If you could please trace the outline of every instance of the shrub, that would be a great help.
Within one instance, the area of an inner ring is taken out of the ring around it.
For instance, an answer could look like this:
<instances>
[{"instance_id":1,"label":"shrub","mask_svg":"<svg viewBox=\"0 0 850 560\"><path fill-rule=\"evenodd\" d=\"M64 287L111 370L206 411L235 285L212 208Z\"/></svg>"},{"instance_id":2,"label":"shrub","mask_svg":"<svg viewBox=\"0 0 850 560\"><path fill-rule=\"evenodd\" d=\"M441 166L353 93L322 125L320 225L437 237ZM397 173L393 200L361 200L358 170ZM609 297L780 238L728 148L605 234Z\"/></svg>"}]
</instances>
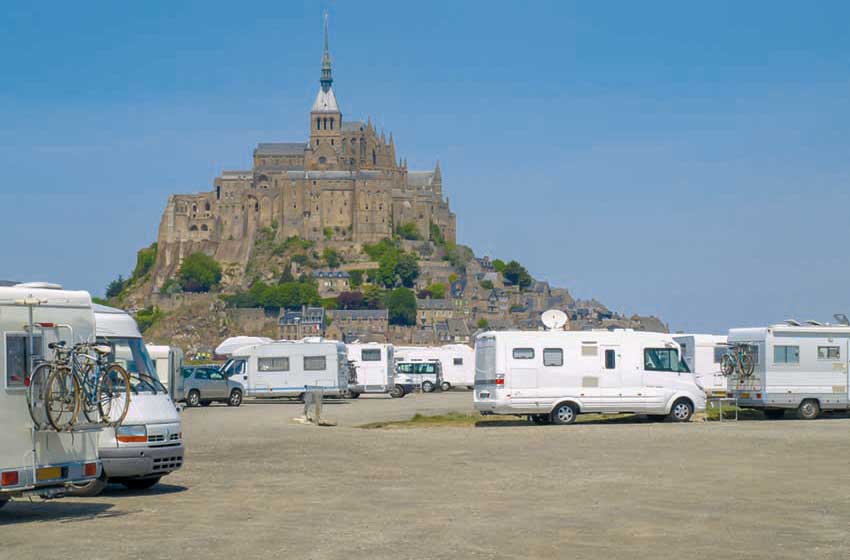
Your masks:
<instances>
[{"instance_id":1,"label":"shrub","mask_svg":"<svg viewBox=\"0 0 850 560\"><path fill-rule=\"evenodd\" d=\"M181 284L186 291L195 292L207 292L221 281L222 271L220 265L212 257L200 252L196 252L186 257L182 264L178 275Z\"/></svg>"},{"instance_id":2,"label":"shrub","mask_svg":"<svg viewBox=\"0 0 850 560\"><path fill-rule=\"evenodd\" d=\"M341 292L336 299L339 308L344 309L361 309L365 306L364 294L358 291Z\"/></svg>"},{"instance_id":3,"label":"shrub","mask_svg":"<svg viewBox=\"0 0 850 560\"><path fill-rule=\"evenodd\" d=\"M350 286L354 287L358 287L362 285L363 279L363 270L352 270L349 273Z\"/></svg>"},{"instance_id":4,"label":"shrub","mask_svg":"<svg viewBox=\"0 0 850 560\"><path fill-rule=\"evenodd\" d=\"M526 288L531 285L532 279L528 272L521 264L514 260L512 260L503 267L502 276L512 284L517 285L522 289Z\"/></svg>"},{"instance_id":5,"label":"shrub","mask_svg":"<svg viewBox=\"0 0 850 560\"><path fill-rule=\"evenodd\" d=\"M147 330L163 317L164 317L164 313L157 307L150 307L138 311L135 316L135 317L139 330L143 333Z\"/></svg>"},{"instance_id":6,"label":"shrub","mask_svg":"<svg viewBox=\"0 0 850 560\"><path fill-rule=\"evenodd\" d=\"M322 256L326 263L329 268L334 269L338 267L341 263L341 259L336 249L328 247L323 250Z\"/></svg>"},{"instance_id":7,"label":"shrub","mask_svg":"<svg viewBox=\"0 0 850 560\"><path fill-rule=\"evenodd\" d=\"M407 222L400 225L396 228L396 234L400 237L407 240L421 240L422 238L417 226L414 222Z\"/></svg>"},{"instance_id":8,"label":"shrub","mask_svg":"<svg viewBox=\"0 0 850 560\"><path fill-rule=\"evenodd\" d=\"M120 275L117 279L110 282L107 287L105 293L106 298L111 299L119 296L129 282Z\"/></svg>"},{"instance_id":9,"label":"shrub","mask_svg":"<svg viewBox=\"0 0 850 560\"><path fill-rule=\"evenodd\" d=\"M157 244L156 242L148 247L142 249L137 252L137 262L131 277L131 281L138 280L148 273L155 263L157 254Z\"/></svg>"},{"instance_id":10,"label":"shrub","mask_svg":"<svg viewBox=\"0 0 850 560\"><path fill-rule=\"evenodd\" d=\"M393 290L387 297L387 306L389 318L389 323L393 325L401 325L408 326L415 325L416 321L416 298L414 293L409 289L403 287Z\"/></svg>"},{"instance_id":11,"label":"shrub","mask_svg":"<svg viewBox=\"0 0 850 560\"><path fill-rule=\"evenodd\" d=\"M488 290L492 290L494 287L493 282L490 280L484 280L480 282L481 287Z\"/></svg>"},{"instance_id":12,"label":"shrub","mask_svg":"<svg viewBox=\"0 0 850 560\"><path fill-rule=\"evenodd\" d=\"M477 323L477 327L480 329L486 329L489 327L489 323L487 319L483 318L480 318Z\"/></svg>"}]
</instances>

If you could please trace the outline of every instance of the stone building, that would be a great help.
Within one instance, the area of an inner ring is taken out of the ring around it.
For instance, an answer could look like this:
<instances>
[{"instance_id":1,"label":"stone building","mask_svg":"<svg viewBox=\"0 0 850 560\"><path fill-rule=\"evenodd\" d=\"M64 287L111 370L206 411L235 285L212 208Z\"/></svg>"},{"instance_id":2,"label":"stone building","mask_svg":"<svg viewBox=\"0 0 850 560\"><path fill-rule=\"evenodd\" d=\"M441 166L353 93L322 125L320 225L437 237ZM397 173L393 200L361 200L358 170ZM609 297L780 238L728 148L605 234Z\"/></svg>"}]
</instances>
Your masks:
<instances>
[{"instance_id":1,"label":"stone building","mask_svg":"<svg viewBox=\"0 0 850 560\"><path fill-rule=\"evenodd\" d=\"M405 159L398 159L394 136L378 130L370 120L346 120L334 92L326 19L320 85L307 119L309 134L305 141L261 143L254 149L252 170L222 171L213 183L213 191L173 195L169 199L159 227L157 262L154 269L152 289L156 291L177 271L184 257L198 250L210 255L225 266L224 284L238 284L250 255L255 235L261 228L273 228L279 240L294 236L318 242L375 242L391 236L396 227L409 223L415 224L423 240L431 238L431 225L438 227L442 236L451 243L456 241L456 218L443 194L441 170L438 161L432 170L409 170Z\"/></svg>"},{"instance_id":2,"label":"stone building","mask_svg":"<svg viewBox=\"0 0 850 560\"><path fill-rule=\"evenodd\" d=\"M375 310L331 310L327 311L330 324L326 330L326 337L349 342L357 340L364 342L386 342L389 328L388 317L388 310L383 309Z\"/></svg>"}]
</instances>

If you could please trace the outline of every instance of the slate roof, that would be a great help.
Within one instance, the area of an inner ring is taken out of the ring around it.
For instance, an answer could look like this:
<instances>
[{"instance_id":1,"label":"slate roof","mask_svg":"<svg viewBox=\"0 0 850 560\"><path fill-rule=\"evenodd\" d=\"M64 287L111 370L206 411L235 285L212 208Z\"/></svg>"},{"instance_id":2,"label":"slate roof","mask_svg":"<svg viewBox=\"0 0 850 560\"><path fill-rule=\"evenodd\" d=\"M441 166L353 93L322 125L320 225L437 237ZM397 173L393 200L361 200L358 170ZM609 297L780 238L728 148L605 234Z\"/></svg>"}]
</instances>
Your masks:
<instances>
[{"instance_id":1,"label":"slate roof","mask_svg":"<svg viewBox=\"0 0 850 560\"><path fill-rule=\"evenodd\" d=\"M365 132L366 124L361 121L343 121L343 132L348 132L364 130Z\"/></svg>"},{"instance_id":2,"label":"slate roof","mask_svg":"<svg viewBox=\"0 0 850 560\"><path fill-rule=\"evenodd\" d=\"M300 310L287 310L279 317L279 325L313 324L318 324L323 325L324 321L324 309L321 307L308 307L303 312Z\"/></svg>"},{"instance_id":3,"label":"slate roof","mask_svg":"<svg viewBox=\"0 0 850 560\"><path fill-rule=\"evenodd\" d=\"M417 299L417 309L430 310L450 310L454 308L450 299Z\"/></svg>"},{"instance_id":4,"label":"slate roof","mask_svg":"<svg viewBox=\"0 0 850 560\"><path fill-rule=\"evenodd\" d=\"M307 147L307 143L259 143L254 152L255 155L301 155Z\"/></svg>"},{"instance_id":5,"label":"slate roof","mask_svg":"<svg viewBox=\"0 0 850 560\"><path fill-rule=\"evenodd\" d=\"M366 310L333 310L329 311L329 315L335 319L350 321L365 320L388 320L388 309L380 309L374 310L368 309Z\"/></svg>"},{"instance_id":6,"label":"slate roof","mask_svg":"<svg viewBox=\"0 0 850 560\"><path fill-rule=\"evenodd\" d=\"M350 274L346 271L332 270L317 270L312 273L312 277L319 278L337 278L342 279L349 278Z\"/></svg>"},{"instance_id":7,"label":"slate roof","mask_svg":"<svg viewBox=\"0 0 850 560\"><path fill-rule=\"evenodd\" d=\"M407 182L409 186L416 187L426 187L432 184L434 173L433 171L409 171Z\"/></svg>"}]
</instances>

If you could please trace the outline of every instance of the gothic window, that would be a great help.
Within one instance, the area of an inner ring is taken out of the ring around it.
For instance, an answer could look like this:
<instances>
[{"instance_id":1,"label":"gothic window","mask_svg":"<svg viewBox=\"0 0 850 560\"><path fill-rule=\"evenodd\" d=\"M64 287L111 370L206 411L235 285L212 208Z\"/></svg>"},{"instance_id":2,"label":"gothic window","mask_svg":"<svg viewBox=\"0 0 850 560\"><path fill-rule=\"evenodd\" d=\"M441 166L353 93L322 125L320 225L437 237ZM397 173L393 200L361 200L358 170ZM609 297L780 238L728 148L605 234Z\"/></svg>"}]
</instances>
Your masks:
<instances>
[{"instance_id":1,"label":"gothic window","mask_svg":"<svg viewBox=\"0 0 850 560\"><path fill-rule=\"evenodd\" d=\"M320 145L319 144L319 139L316 139L316 146Z\"/></svg>"},{"instance_id":2,"label":"gothic window","mask_svg":"<svg viewBox=\"0 0 850 560\"><path fill-rule=\"evenodd\" d=\"M207 201L205 204L205 211L209 211L211 210L211 206L209 202Z\"/></svg>"},{"instance_id":3,"label":"gothic window","mask_svg":"<svg viewBox=\"0 0 850 560\"><path fill-rule=\"evenodd\" d=\"M196 225L191 225L189 229L190 232L197 231L198 231L198 229Z\"/></svg>"},{"instance_id":4,"label":"gothic window","mask_svg":"<svg viewBox=\"0 0 850 560\"><path fill-rule=\"evenodd\" d=\"M258 201L255 201L255 208L254 206L255 211L258 211L259 209L259 205Z\"/></svg>"},{"instance_id":5,"label":"gothic window","mask_svg":"<svg viewBox=\"0 0 850 560\"><path fill-rule=\"evenodd\" d=\"M335 145L335 143L334 139L331 139L331 145Z\"/></svg>"},{"instance_id":6,"label":"gothic window","mask_svg":"<svg viewBox=\"0 0 850 560\"><path fill-rule=\"evenodd\" d=\"M327 130L328 127L327 118L324 118L323 121L323 129L326 130Z\"/></svg>"},{"instance_id":7,"label":"gothic window","mask_svg":"<svg viewBox=\"0 0 850 560\"><path fill-rule=\"evenodd\" d=\"M373 165L376 165L376 153L374 149L372 152L372 159Z\"/></svg>"},{"instance_id":8,"label":"gothic window","mask_svg":"<svg viewBox=\"0 0 850 560\"><path fill-rule=\"evenodd\" d=\"M360 138L360 158L361 160L365 160L366 156L366 143L364 138Z\"/></svg>"},{"instance_id":9,"label":"gothic window","mask_svg":"<svg viewBox=\"0 0 850 560\"><path fill-rule=\"evenodd\" d=\"M216 199L219 200L220 200L221 196L221 189L220 185L218 186L216 186Z\"/></svg>"},{"instance_id":10,"label":"gothic window","mask_svg":"<svg viewBox=\"0 0 850 560\"><path fill-rule=\"evenodd\" d=\"M192 207L192 212L194 215L197 211L197 204L193 204Z\"/></svg>"},{"instance_id":11,"label":"gothic window","mask_svg":"<svg viewBox=\"0 0 850 560\"><path fill-rule=\"evenodd\" d=\"M203 231L208 231L208 227L207 224L202 224L201 229Z\"/></svg>"},{"instance_id":12,"label":"gothic window","mask_svg":"<svg viewBox=\"0 0 850 560\"><path fill-rule=\"evenodd\" d=\"M321 156L318 161L319 161L320 164L326 164L327 160L325 156Z\"/></svg>"},{"instance_id":13,"label":"gothic window","mask_svg":"<svg viewBox=\"0 0 850 560\"><path fill-rule=\"evenodd\" d=\"M333 130L334 130L334 117L330 118L330 129Z\"/></svg>"},{"instance_id":14,"label":"gothic window","mask_svg":"<svg viewBox=\"0 0 850 560\"><path fill-rule=\"evenodd\" d=\"M317 117L316 121L317 129L318 130L322 129L321 128L321 119Z\"/></svg>"}]
</instances>

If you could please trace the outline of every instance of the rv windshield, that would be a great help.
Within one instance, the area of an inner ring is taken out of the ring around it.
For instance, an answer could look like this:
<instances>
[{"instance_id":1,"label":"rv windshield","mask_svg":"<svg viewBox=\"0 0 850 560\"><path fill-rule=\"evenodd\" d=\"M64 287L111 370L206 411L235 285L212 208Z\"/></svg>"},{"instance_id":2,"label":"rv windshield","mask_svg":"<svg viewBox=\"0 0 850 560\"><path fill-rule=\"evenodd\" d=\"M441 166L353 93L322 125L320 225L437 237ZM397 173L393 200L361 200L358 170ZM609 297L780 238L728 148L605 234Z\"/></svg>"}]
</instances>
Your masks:
<instances>
[{"instance_id":1,"label":"rv windshield","mask_svg":"<svg viewBox=\"0 0 850 560\"><path fill-rule=\"evenodd\" d=\"M154 365L141 338L103 337L98 339L99 343L108 344L113 350L108 357L109 361L117 363L126 369L130 375L133 392L143 392L154 393L166 391L158 379Z\"/></svg>"}]
</instances>

